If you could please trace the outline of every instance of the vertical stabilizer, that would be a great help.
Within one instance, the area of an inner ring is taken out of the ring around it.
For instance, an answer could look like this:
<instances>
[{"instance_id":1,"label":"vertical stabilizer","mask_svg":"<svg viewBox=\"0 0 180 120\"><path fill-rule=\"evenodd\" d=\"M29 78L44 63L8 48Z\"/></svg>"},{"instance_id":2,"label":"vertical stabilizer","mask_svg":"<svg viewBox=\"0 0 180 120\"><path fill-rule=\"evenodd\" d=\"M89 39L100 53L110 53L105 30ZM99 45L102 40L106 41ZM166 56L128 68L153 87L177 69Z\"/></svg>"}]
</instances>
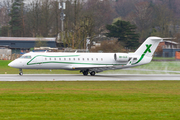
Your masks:
<instances>
[{"instance_id":1,"label":"vertical stabilizer","mask_svg":"<svg viewBox=\"0 0 180 120\"><path fill-rule=\"evenodd\" d=\"M135 51L135 55L140 55L144 57L144 56L151 57L152 57L157 47L162 40L163 42L163 39L159 37L150 37L148 38L147 38L141 46Z\"/></svg>"},{"instance_id":2,"label":"vertical stabilizer","mask_svg":"<svg viewBox=\"0 0 180 120\"><path fill-rule=\"evenodd\" d=\"M132 63L132 65L143 64L149 63L152 59L152 57L158 45L162 40L163 42L163 39L159 37L151 37L147 38L141 46L136 50L134 54L137 56L139 56L138 60L134 63Z\"/></svg>"}]
</instances>

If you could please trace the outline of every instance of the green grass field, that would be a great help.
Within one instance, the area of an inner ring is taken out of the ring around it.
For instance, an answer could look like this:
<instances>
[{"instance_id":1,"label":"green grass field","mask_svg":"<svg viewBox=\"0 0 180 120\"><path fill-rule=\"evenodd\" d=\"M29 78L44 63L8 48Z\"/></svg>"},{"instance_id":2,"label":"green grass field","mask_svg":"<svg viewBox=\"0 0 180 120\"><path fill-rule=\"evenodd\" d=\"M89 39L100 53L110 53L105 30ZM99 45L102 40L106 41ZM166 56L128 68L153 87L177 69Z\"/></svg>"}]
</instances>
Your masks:
<instances>
[{"instance_id":1,"label":"green grass field","mask_svg":"<svg viewBox=\"0 0 180 120\"><path fill-rule=\"evenodd\" d=\"M90 82L92 81L84 82L60 82L55 81L51 82L0 82L0 120L180 120L180 81L138 81L134 82L130 81L117 81ZM165 70L180 71L180 66L179 62L154 62L154 61L149 64L137 67L137 69L144 69ZM24 70L24 74L64 74L78 74L80 71L75 71L55 70L51 71L47 70ZM18 69L11 68L6 65L11 61L0 61L0 74L5 74L5 72L9 74L18 74ZM126 73L126 70L116 70L112 73ZM140 73L138 71L127 71L128 74L133 74ZM146 74L145 72L140 72L141 73ZM111 71L107 71L108 74Z\"/></svg>"},{"instance_id":2,"label":"green grass field","mask_svg":"<svg viewBox=\"0 0 180 120\"><path fill-rule=\"evenodd\" d=\"M135 81L137 82L127 81L122 82L117 82L0 82L0 119L3 120L180 120L180 81Z\"/></svg>"},{"instance_id":3,"label":"green grass field","mask_svg":"<svg viewBox=\"0 0 180 120\"><path fill-rule=\"evenodd\" d=\"M153 60L175 60L175 57L153 57Z\"/></svg>"},{"instance_id":4,"label":"green grass field","mask_svg":"<svg viewBox=\"0 0 180 120\"><path fill-rule=\"evenodd\" d=\"M180 71L180 61L168 61L170 62L162 61L152 61L151 63L144 65L136 67L133 67L139 69L156 70L160 70L164 72L150 71L151 72L147 71L133 70L132 71L126 70L113 70L105 71L102 73L109 74L107 73L120 74L164 74L168 73L163 71ZM38 70L34 69L36 70L23 70L24 74L80 74L79 71L75 71L59 70L51 70L53 71L47 70ZM4 73L11 74L18 74L19 72L19 70L14 68L9 67L8 64L12 61L4 61L0 60L0 74L6 74Z\"/></svg>"}]
</instances>

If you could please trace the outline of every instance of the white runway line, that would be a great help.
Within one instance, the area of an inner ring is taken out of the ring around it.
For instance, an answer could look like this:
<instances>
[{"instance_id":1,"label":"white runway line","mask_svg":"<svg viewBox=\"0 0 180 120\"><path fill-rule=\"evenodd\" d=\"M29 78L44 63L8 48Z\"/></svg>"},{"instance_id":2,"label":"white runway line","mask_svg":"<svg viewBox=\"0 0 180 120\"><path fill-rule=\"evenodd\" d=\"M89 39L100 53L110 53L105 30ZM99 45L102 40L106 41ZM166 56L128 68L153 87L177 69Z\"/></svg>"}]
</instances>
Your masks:
<instances>
[{"instance_id":1,"label":"white runway line","mask_svg":"<svg viewBox=\"0 0 180 120\"><path fill-rule=\"evenodd\" d=\"M125 74L98 74L95 76L84 76L80 74L48 74L50 75L44 74L25 74L22 76L20 76L16 74L0 74L0 81L136 81L153 80L180 80L180 75L175 74L175 75L170 74L168 75L166 74L165 76L164 74L160 75L148 74L149 75L139 74L134 75L130 74L131 75Z\"/></svg>"}]
</instances>

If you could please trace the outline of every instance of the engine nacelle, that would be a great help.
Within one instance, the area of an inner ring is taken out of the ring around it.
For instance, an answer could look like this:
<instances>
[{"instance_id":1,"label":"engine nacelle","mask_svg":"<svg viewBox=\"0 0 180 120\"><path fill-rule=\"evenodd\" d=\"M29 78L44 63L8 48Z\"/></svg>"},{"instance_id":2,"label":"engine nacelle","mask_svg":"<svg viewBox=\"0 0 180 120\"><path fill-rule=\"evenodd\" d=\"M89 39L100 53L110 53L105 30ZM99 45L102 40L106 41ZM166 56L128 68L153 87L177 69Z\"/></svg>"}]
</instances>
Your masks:
<instances>
[{"instance_id":1,"label":"engine nacelle","mask_svg":"<svg viewBox=\"0 0 180 120\"><path fill-rule=\"evenodd\" d=\"M114 56L114 60L120 62L128 62L129 58L129 55L126 53L115 53Z\"/></svg>"}]
</instances>

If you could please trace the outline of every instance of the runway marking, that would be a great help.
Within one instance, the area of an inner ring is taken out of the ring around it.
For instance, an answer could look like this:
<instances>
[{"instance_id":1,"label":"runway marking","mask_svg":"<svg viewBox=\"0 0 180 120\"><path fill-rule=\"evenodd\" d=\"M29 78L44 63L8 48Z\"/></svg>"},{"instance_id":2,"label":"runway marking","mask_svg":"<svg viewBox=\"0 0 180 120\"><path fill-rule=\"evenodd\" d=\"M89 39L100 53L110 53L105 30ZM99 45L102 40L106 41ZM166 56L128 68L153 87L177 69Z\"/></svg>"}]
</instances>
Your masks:
<instances>
[{"instance_id":1,"label":"runway marking","mask_svg":"<svg viewBox=\"0 0 180 120\"><path fill-rule=\"evenodd\" d=\"M168 74L158 74L160 75L154 74L150 74L146 75L142 74L138 74L134 75L130 74L131 75L125 74L98 74L95 76L84 76L80 74L48 74L50 75L44 74L25 74L22 76L20 76L16 74L0 74L0 81L136 81L153 80L180 80L180 75L174 74L176 75Z\"/></svg>"}]
</instances>

